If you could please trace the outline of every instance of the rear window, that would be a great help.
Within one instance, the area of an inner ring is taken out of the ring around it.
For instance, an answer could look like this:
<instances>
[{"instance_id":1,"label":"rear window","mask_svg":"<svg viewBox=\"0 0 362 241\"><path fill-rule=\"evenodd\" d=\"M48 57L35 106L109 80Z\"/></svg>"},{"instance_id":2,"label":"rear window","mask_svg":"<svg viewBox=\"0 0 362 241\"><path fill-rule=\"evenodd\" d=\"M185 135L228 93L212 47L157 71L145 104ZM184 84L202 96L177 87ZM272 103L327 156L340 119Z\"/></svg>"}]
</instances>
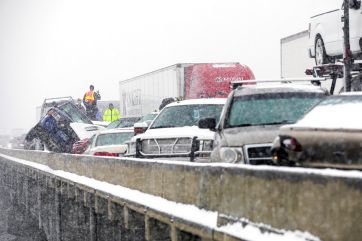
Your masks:
<instances>
[{"instance_id":1,"label":"rear window","mask_svg":"<svg viewBox=\"0 0 362 241\"><path fill-rule=\"evenodd\" d=\"M225 124L225 128L239 127L243 126L266 125L294 123L302 116L312 107L320 101L325 95L318 93L266 93L268 94L250 95L235 97L233 101L227 118Z\"/></svg>"},{"instance_id":2,"label":"rear window","mask_svg":"<svg viewBox=\"0 0 362 241\"><path fill-rule=\"evenodd\" d=\"M121 145L125 143L125 142L129 140L134 136L134 132L119 132L121 133L116 133L102 134L98 136L96 141L95 146L116 145Z\"/></svg>"}]
</instances>

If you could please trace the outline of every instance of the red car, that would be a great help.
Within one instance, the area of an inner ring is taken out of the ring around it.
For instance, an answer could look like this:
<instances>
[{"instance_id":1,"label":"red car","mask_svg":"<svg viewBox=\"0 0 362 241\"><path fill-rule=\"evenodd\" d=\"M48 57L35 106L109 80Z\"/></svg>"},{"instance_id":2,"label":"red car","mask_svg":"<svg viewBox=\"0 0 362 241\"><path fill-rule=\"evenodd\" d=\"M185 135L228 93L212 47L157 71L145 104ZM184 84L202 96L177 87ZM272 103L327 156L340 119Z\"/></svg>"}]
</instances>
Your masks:
<instances>
[{"instance_id":1,"label":"red car","mask_svg":"<svg viewBox=\"0 0 362 241\"><path fill-rule=\"evenodd\" d=\"M85 138L85 139L80 140L76 142L73 144L71 153L74 154L83 154L84 152L87 148L89 144L89 138Z\"/></svg>"}]
</instances>

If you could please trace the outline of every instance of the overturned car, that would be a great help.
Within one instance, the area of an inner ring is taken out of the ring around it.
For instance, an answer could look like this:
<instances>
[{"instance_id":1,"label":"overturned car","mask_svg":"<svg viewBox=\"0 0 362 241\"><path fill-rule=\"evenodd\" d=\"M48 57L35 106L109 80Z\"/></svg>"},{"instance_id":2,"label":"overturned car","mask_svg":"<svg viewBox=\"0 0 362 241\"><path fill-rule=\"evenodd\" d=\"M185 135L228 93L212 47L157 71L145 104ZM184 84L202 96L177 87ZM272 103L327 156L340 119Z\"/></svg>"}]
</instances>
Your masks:
<instances>
[{"instance_id":1,"label":"overturned car","mask_svg":"<svg viewBox=\"0 0 362 241\"><path fill-rule=\"evenodd\" d=\"M54 152L58 152L71 153L72 145L76 142L82 139L88 138L100 130L105 129L104 127L95 125L92 122L73 102L67 102L57 106L51 107L35 126L26 134L24 149L37 150L46 150Z\"/></svg>"}]
</instances>

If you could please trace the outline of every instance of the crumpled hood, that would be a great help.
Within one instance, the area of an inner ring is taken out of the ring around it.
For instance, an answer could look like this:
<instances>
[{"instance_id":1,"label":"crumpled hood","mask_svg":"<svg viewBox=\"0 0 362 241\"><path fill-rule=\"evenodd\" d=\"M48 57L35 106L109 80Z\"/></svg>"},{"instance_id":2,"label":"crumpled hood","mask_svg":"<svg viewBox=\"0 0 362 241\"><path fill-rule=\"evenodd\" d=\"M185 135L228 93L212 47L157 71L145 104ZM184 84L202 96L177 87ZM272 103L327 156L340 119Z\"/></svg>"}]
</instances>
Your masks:
<instances>
[{"instance_id":1,"label":"crumpled hood","mask_svg":"<svg viewBox=\"0 0 362 241\"><path fill-rule=\"evenodd\" d=\"M103 130L106 128L101 126L88 124L80 123L72 122L74 123L70 123L70 125L71 127L78 136L80 140L87 138L90 138L91 136L99 131Z\"/></svg>"},{"instance_id":2,"label":"crumpled hood","mask_svg":"<svg viewBox=\"0 0 362 241\"><path fill-rule=\"evenodd\" d=\"M222 143L222 146L241 146L249 144L255 144L272 143L275 138L277 137L280 125L267 125L263 126L253 126L243 127L224 129L223 132L225 139L227 143Z\"/></svg>"},{"instance_id":3,"label":"crumpled hood","mask_svg":"<svg viewBox=\"0 0 362 241\"><path fill-rule=\"evenodd\" d=\"M168 128L153 129L149 129L144 133L136 136L131 139L136 139L140 138L144 139L153 138L167 138L184 137L188 137L192 138L192 137L196 136L201 139L213 139L215 133L211 131L208 129L201 129L196 126L188 126L184 127Z\"/></svg>"}]
</instances>

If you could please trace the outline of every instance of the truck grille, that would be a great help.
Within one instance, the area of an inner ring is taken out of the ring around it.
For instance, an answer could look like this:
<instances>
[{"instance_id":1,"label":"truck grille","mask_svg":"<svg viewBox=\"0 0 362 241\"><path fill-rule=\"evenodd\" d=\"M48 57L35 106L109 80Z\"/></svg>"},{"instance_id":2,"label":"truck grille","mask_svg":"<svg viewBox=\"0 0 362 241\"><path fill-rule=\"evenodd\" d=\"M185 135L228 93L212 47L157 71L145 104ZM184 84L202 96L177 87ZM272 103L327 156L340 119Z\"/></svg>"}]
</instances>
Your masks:
<instances>
[{"instance_id":1,"label":"truck grille","mask_svg":"<svg viewBox=\"0 0 362 241\"><path fill-rule=\"evenodd\" d=\"M149 155L165 155L163 156L172 155L189 155L191 151L192 139L190 138L167 138L165 139L148 139L142 140L142 146L141 151L142 155L146 156Z\"/></svg>"},{"instance_id":2,"label":"truck grille","mask_svg":"<svg viewBox=\"0 0 362 241\"><path fill-rule=\"evenodd\" d=\"M243 148L245 148L246 157L245 158L247 163L255 165L266 164L270 163L272 161L271 152L271 146L273 146L269 143L267 144L263 144L247 145Z\"/></svg>"}]
</instances>

